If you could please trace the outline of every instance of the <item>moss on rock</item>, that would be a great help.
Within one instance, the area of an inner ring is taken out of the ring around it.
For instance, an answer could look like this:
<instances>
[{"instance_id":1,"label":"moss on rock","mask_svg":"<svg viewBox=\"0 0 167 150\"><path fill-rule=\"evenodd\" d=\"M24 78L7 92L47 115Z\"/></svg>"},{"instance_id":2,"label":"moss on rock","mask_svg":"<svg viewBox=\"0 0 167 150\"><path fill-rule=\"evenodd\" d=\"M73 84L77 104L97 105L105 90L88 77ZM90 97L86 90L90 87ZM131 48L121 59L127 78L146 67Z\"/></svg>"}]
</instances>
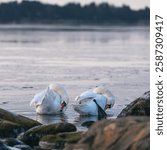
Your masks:
<instances>
[{"instance_id":1,"label":"moss on rock","mask_svg":"<svg viewBox=\"0 0 167 150\"><path fill-rule=\"evenodd\" d=\"M19 115L16 114L5 110L0 108L0 118L6 120L19 124L23 127L27 129L31 128L35 126L41 125L42 124L36 121L23 116Z\"/></svg>"},{"instance_id":2,"label":"moss on rock","mask_svg":"<svg viewBox=\"0 0 167 150\"><path fill-rule=\"evenodd\" d=\"M16 123L15 123L5 120L0 119L0 138L12 137L16 137L18 134L24 131L26 130L20 125Z\"/></svg>"},{"instance_id":3,"label":"moss on rock","mask_svg":"<svg viewBox=\"0 0 167 150\"><path fill-rule=\"evenodd\" d=\"M83 135L83 132L72 132L68 133L60 133L56 135L47 135L42 137L40 141L44 141L54 143L52 142L63 141L70 143L74 143L80 140Z\"/></svg>"},{"instance_id":4,"label":"moss on rock","mask_svg":"<svg viewBox=\"0 0 167 150\"><path fill-rule=\"evenodd\" d=\"M72 132L70 133L60 133L56 135L47 135L41 138L41 139L39 143L39 144L42 149L55 149L53 148L59 149L63 149L65 144L68 143L66 144L72 143L76 143L82 138L83 134L83 132Z\"/></svg>"},{"instance_id":5,"label":"moss on rock","mask_svg":"<svg viewBox=\"0 0 167 150\"><path fill-rule=\"evenodd\" d=\"M149 91L145 93L144 94L144 95L138 98L132 102L126 107L124 108L118 116L118 118L122 117L131 116L150 116L150 93Z\"/></svg>"},{"instance_id":6,"label":"moss on rock","mask_svg":"<svg viewBox=\"0 0 167 150\"><path fill-rule=\"evenodd\" d=\"M76 127L73 124L69 123L57 123L55 124L43 125L35 127L27 131L22 135L18 138L22 141L29 145L38 145L38 143L41 137L42 137L49 134L56 134L64 132L72 132L76 131Z\"/></svg>"}]
</instances>

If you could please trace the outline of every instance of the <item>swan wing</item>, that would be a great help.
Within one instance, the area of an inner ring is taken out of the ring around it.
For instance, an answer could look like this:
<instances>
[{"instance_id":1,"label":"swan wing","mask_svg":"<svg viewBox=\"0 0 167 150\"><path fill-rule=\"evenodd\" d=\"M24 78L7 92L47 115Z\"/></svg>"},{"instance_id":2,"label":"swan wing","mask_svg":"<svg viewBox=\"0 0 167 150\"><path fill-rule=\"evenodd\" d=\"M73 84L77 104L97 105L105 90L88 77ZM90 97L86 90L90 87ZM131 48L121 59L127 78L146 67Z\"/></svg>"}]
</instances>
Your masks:
<instances>
[{"instance_id":1,"label":"swan wing","mask_svg":"<svg viewBox=\"0 0 167 150\"><path fill-rule=\"evenodd\" d=\"M80 96L76 97L76 99L75 100L80 103L84 102L85 101L92 100L95 96L96 98L96 93L93 93L90 89L89 91L83 92Z\"/></svg>"},{"instance_id":2,"label":"swan wing","mask_svg":"<svg viewBox=\"0 0 167 150\"><path fill-rule=\"evenodd\" d=\"M69 99L68 95L65 89L62 85L58 84L50 84L49 87L49 89L54 91L55 93L59 94L59 95L63 101L64 100L67 104L69 100Z\"/></svg>"},{"instance_id":3,"label":"swan wing","mask_svg":"<svg viewBox=\"0 0 167 150\"><path fill-rule=\"evenodd\" d=\"M37 93L31 101L30 104L30 106L35 105L36 106L37 105L41 105L44 98L46 94L46 90L44 90L39 93Z\"/></svg>"}]
</instances>

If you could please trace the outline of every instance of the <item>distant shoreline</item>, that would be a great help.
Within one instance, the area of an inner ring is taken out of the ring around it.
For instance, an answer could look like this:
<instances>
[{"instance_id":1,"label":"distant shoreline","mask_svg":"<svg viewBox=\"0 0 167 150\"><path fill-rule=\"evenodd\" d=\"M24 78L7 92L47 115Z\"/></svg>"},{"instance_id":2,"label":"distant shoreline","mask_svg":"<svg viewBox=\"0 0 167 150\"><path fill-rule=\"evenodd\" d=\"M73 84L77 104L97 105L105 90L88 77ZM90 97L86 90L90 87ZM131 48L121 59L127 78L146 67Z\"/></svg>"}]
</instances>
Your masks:
<instances>
[{"instance_id":1,"label":"distant shoreline","mask_svg":"<svg viewBox=\"0 0 167 150\"><path fill-rule=\"evenodd\" d=\"M90 5L81 6L80 4L72 3L62 6L45 4L35 1L23 1L19 3L15 1L14 2L2 3L0 5L0 24L7 24L11 23L18 24L70 24L75 25L73 24L98 25L149 25L150 19L150 10L148 7L138 10L132 10L129 6L123 5L122 7L118 7L111 5L107 3L102 3L98 5L94 3L88 4Z\"/></svg>"},{"instance_id":2,"label":"distant shoreline","mask_svg":"<svg viewBox=\"0 0 167 150\"><path fill-rule=\"evenodd\" d=\"M19 22L21 23L16 22L2 23L0 21L0 26L10 25L10 26L14 25L12 26L20 26L18 25L23 26L55 26L53 25L58 26L88 26L92 27L95 26L104 27L108 27L112 26L110 27L121 26L141 26L146 27L144 26L149 27L150 25L150 23L136 23L132 24L126 23L98 23L100 24L94 23L83 23L69 22L63 21L65 22L59 22L53 23L47 22L43 23L45 22Z\"/></svg>"}]
</instances>

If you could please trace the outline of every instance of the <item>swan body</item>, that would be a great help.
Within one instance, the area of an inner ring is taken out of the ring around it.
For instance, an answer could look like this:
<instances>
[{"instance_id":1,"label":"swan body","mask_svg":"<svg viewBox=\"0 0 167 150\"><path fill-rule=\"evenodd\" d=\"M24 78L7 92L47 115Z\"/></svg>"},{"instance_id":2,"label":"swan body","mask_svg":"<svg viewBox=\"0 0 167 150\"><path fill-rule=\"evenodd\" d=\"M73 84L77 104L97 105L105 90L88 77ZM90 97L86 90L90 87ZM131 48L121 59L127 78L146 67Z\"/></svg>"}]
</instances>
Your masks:
<instances>
[{"instance_id":1,"label":"swan body","mask_svg":"<svg viewBox=\"0 0 167 150\"><path fill-rule=\"evenodd\" d=\"M87 91L83 93L79 96L76 97L76 103L77 104L73 105L75 111L79 113L81 115L93 115L97 116L102 114L99 113L105 114L105 112L108 108L112 108L115 102L115 98L109 90L103 86L100 86L88 91Z\"/></svg>"},{"instance_id":2,"label":"swan body","mask_svg":"<svg viewBox=\"0 0 167 150\"><path fill-rule=\"evenodd\" d=\"M45 114L48 115L60 113L65 111L67 107L69 100L68 96L65 90L61 85L57 84L52 84L48 86L47 89L44 90L39 93L36 94L30 103L30 106L34 105L36 108L36 110L37 114L41 114L41 115Z\"/></svg>"}]
</instances>

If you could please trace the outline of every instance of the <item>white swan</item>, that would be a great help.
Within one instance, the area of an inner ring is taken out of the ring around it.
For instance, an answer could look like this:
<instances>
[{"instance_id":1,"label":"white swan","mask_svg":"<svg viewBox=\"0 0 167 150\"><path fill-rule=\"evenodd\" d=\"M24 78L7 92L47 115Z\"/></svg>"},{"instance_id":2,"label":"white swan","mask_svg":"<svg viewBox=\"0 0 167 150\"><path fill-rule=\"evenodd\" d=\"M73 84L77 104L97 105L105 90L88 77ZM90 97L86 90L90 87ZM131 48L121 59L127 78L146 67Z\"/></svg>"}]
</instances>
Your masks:
<instances>
[{"instance_id":1,"label":"white swan","mask_svg":"<svg viewBox=\"0 0 167 150\"><path fill-rule=\"evenodd\" d=\"M99 86L94 89L87 91L81 94L80 96L76 97L76 103L77 104L73 105L75 111L79 113L81 115L101 115L105 117L106 117L107 114L105 112L107 109L112 108L115 102L115 98L111 92L110 90L103 86Z\"/></svg>"},{"instance_id":2,"label":"white swan","mask_svg":"<svg viewBox=\"0 0 167 150\"><path fill-rule=\"evenodd\" d=\"M48 115L60 113L65 111L67 107L69 100L67 93L64 88L64 87L58 84L52 84L44 90L39 93L36 94L30 103L30 106L35 105L37 114L46 114Z\"/></svg>"}]
</instances>

